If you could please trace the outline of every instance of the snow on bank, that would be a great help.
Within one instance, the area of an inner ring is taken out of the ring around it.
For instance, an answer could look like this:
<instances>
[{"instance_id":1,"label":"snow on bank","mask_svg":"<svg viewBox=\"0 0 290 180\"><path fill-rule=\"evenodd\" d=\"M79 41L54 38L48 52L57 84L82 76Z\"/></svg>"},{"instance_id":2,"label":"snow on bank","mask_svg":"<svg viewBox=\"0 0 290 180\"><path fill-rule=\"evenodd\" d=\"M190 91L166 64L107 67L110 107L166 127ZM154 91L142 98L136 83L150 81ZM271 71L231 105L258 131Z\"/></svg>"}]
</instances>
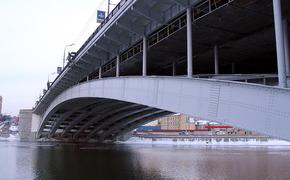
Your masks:
<instances>
[{"instance_id":1,"label":"snow on bank","mask_svg":"<svg viewBox=\"0 0 290 180\"><path fill-rule=\"evenodd\" d=\"M210 140L212 141L200 140L191 141L189 140L179 140L173 141L173 139L169 138L168 138L153 140L149 138L132 137L126 141L122 142L118 142L118 143L127 144L147 144L166 145L203 145L222 146L289 146L290 148L290 142L282 140L274 139L270 139L266 141L261 141L254 139L250 139L247 141L217 141L214 139Z\"/></svg>"},{"instance_id":2,"label":"snow on bank","mask_svg":"<svg viewBox=\"0 0 290 180\"><path fill-rule=\"evenodd\" d=\"M9 137L5 138L6 137L0 137L0 141L20 141L20 139L19 134L14 134L16 135L9 134Z\"/></svg>"}]
</instances>

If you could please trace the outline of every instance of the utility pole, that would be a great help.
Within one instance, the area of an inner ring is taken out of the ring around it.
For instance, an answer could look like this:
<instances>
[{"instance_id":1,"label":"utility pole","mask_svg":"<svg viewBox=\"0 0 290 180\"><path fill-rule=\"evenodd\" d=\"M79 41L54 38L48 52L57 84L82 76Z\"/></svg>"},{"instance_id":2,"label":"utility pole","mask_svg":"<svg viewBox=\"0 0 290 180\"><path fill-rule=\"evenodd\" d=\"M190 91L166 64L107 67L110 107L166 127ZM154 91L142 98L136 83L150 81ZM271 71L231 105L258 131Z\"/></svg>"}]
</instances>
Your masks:
<instances>
[{"instance_id":1,"label":"utility pole","mask_svg":"<svg viewBox=\"0 0 290 180\"><path fill-rule=\"evenodd\" d=\"M107 16L108 16L110 12L110 8L111 2L112 1L108 0L108 9L107 13L108 11Z\"/></svg>"},{"instance_id":2,"label":"utility pole","mask_svg":"<svg viewBox=\"0 0 290 180\"><path fill-rule=\"evenodd\" d=\"M110 0L108 0L108 8L107 17L109 15L110 11L110 6L113 5L118 5L110 2L112 1Z\"/></svg>"}]
</instances>

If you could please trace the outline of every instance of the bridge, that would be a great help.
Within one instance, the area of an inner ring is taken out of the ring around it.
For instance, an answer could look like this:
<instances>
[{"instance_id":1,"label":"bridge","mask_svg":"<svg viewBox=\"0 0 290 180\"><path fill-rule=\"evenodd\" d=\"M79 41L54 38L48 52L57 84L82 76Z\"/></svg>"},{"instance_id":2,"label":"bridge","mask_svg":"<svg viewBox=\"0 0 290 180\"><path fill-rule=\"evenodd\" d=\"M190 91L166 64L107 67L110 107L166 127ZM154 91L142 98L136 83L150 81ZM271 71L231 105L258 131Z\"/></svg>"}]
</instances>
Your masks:
<instances>
[{"instance_id":1,"label":"bridge","mask_svg":"<svg viewBox=\"0 0 290 180\"><path fill-rule=\"evenodd\" d=\"M289 39L288 34L288 21L290 13L290 3L286 0L187 0L122 0L75 54L68 57L68 63L37 103L33 111L39 124L37 132L37 137L72 139L78 141L86 141L93 140L101 142L105 140L114 140L142 124L173 113L182 113L195 117L224 123L251 130L276 137L290 140L290 134L288 130L290 117Z\"/></svg>"}]
</instances>

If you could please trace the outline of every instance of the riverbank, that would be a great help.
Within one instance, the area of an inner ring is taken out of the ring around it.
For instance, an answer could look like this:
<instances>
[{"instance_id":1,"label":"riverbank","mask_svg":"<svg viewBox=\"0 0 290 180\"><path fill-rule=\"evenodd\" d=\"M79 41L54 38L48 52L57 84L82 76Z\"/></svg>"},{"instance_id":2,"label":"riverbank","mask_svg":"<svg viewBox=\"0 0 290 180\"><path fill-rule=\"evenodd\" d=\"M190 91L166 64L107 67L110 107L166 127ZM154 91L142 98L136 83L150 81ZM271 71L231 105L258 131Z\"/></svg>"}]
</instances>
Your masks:
<instances>
[{"instance_id":1,"label":"riverbank","mask_svg":"<svg viewBox=\"0 0 290 180\"><path fill-rule=\"evenodd\" d=\"M289 146L290 148L290 142L282 140L269 138L259 137L203 137L205 138L199 137L185 137L179 138L175 137L175 138L170 137L166 138L162 137L163 138L153 137L132 137L125 141L119 141L116 143L127 144L146 144L177 145L203 145L210 146L208 145L217 146Z\"/></svg>"},{"instance_id":2,"label":"riverbank","mask_svg":"<svg viewBox=\"0 0 290 180\"><path fill-rule=\"evenodd\" d=\"M20 139L19 134L8 134L8 135L4 137L2 136L0 137L0 141L20 141Z\"/></svg>"}]
</instances>

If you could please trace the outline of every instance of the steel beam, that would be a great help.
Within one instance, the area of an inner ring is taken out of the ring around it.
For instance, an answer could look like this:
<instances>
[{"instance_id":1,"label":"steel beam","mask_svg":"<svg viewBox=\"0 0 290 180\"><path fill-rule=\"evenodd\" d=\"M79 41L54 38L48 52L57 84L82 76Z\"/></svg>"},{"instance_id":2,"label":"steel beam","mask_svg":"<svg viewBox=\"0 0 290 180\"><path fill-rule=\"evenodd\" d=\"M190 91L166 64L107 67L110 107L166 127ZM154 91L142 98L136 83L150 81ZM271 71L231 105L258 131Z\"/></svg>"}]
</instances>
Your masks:
<instances>
[{"instance_id":1,"label":"steel beam","mask_svg":"<svg viewBox=\"0 0 290 180\"><path fill-rule=\"evenodd\" d=\"M129 110L116 115L111 117L111 118L106 119L106 121L101 124L101 125L97 127L92 131L90 133L87 137L86 139L89 139L96 135L98 132L99 131L100 131L113 123L114 123L125 118L127 118L133 115L143 111L146 110L151 109L150 107L142 106L141 107L137 107L130 109Z\"/></svg>"},{"instance_id":2,"label":"steel beam","mask_svg":"<svg viewBox=\"0 0 290 180\"><path fill-rule=\"evenodd\" d=\"M143 36L143 51L142 66L142 76L147 76L147 40L146 36Z\"/></svg>"},{"instance_id":3,"label":"steel beam","mask_svg":"<svg viewBox=\"0 0 290 180\"><path fill-rule=\"evenodd\" d=\"M187 77L192 78L193 73L192 60L193 62L192 53L192 11L190 7L188 7L187 10Z\"/></svg>"},{"instance_id":4,"label":"steel beam","mask_svg":"<svg viewBox=\"0 0 290 180\"><path fill-rule=\"evenodd\" d=\"M286 71L286 75L290 75L290 71L289 67L290 69L289 54L289 41L288 37L289 39L288 34L288 24L287 19L284 19L283 22L283 36L284 42L283 40L284 44L285 60Z\"/></svg>"},{"instance_id":5,"label":"steel beam","mask_svg":"<svg viewBox=\"0 0 290 180\"><path fill-rule=\"evenodd\" d=\"M102 67L99 67L99 79L103 78L102 77Z\"/></svg>"},{"instance_id":6,"label":"steel beam","mask_svg":"<svg viewBox=\"0 0 290 180\"><path fill-rule=\"evenodd\" d=\"M172 64L172 76L175 76L176 74L176 61L173 61Z\"/></svg>"},{"instance_id":7,"label":"steel beam","mask_svg":"<svg viewBox=\"0 0 290 180\"><path fill-rule=\"evenodd\" d=\"M99 122L100 120L109 118L110 117L115 114L117 114L125 110L135 107L139 106L141 105L136 104L132 104L125 106L124 104L124 107L114 107L114 109L109 109L108 111L100 113L104 115L100 115L90 120L82 127L77 131L73 137L73 139L77 139L81 133L85 130L92 124L95 122Z\"/></svg>"},{"instance_id":8,"label":"steel beam","mask_svg":"<svg viewBox=\"0 0 290 180\"><path fill-rule=\"evenodd\" d=\"M109 53L111 52L107 49L109 48L105 48L99 45L95 44L94 43L94 47L96 47L96 48L105 52Z\"/></svg>"},{"instance_id":9,"label":"steel beam","mask_svg":"<svg viewBox=\"0 0 290 180\"><path fill-rule=\"evenodd\" d=\"M93 58L93 59L98 61L102 61L101 57L100 59L99 56L92 53L88 51L85 55L89 55L88 56ZM86 59L83 58L82 60L84 61ZM95 64L94 63L94 65L95 65Z\"/></svg>"},{"instance_id":10,"label":"steel beam","mask_svg":"<svg viewBox=\"0 0 290 180\"><path fill-rule=\"evenodd\" d=\"M135 34L141 36L142 36L142 33L139 33L142 31L138 32L140 31L135 31L134 29L127 26L123 24L118 21L117 20L116 24L118 27L133 34Z\"/></svg>"},{"instance_id":11,"label":"steel beam","mask_svg":"<svg viewBox=\"0 0 290 180\"><path fill-rule=\"evenodd\" d=\"M118 45L116 46L127 45L129 44L126 44L114 38L113 38L106 34L105 33L103 37L107 39L116 44Z\"/></svg>"},{"instance_id":12,"label":"steel beam","mask_svg":"<svg viewBox=\"0 0 290 180\"><path fill-rule=\"evenodd\" d=\"M214 48L214 60L215 70L215 74L219 74L219 64L218 49L218 45L215 45Z\"/></svg>"},{"instance_id":13,"label":"steel beam","mask_svg":"<svg viewBox=\"0 0 290 180\"><path fill-rule=\"evenodd\" d=\"M128 125L120 131L115 134L115 136L120 136L125 134L131 131L139 126L148 122L152 120L152 119L156 119L172 114L171 112L166 111L164 112L165 111L158 113L151 116L147 117L144 118L134 122Z\"/></svg>"},{"instance_id":14,"label":"steel beam","mask_svg":"<svg viewBox=\"0 0 290 180\"><path fill-rule=\"evenodd\" d=\"M132 11L141 16L150 21L155 22L159 24L162 24L163 23L161 19L159 18L161 17L155 17L153 16L149 13L142 10L135 8L137 7L132 6L131 9Z\"/></svg>"},{"instance_id":15,"label":"steel beam","mask_svg":"<svg viewBox=\"0 0 290 180\"><path fill-rule=\"evenodd\" d=\"M123 119L123 121L120 121L109 129L100 135L98 138L99 141L103 141L106 137L110 135L115 131L119 129L120 129L128 124L129 124L136 121L147 117L157 113L164 112L164 110L152 109L146 109L148 110L141 111L127 118Z\"/></svg>"},{"instance_id":16,"label":"steel beam","mask_svg":"<svg viewBox=\"0 0 290 180\"><path fill-rule=\"evenodd\" d=\"M169 0L173 2L174 2L174 3L179 5L183 7L187 7L188 5L187 1L181 0Z\"/></svg>"},{"instance_id":17,"label":"steel beam","mask_svg":"<svg viewBox=\"0 0 290 180\"><path fill-rule=\"evenodd\" d=\"M119 77L120 73L119 74L120 70L119 72L120 66L120 55L118 54L116 58L116 77Z\"/></svg>"},{"instance_id":18,"label":"steel beam","mask_svg":"<svg viewBox=\"0 0 290 180\"><path fill-rule=\"evenodd\" d=\"M69 111L60 116L60 117L53 126L50 132L49 133L48 137L51 138L55 133L57 129L58 129L62 122L63 122L69 117L77 111L81 110L83 107L88 105L92 102L85 103L81 102L77 104L75 104L74 108L73 108Z\"/></svg>"},{"instance_id":19,"label":"steel beam","mask_svg":"<svg viewBox=\"0 0 290 180\"><path fill-rule=\"evenodd\" d=\"M273 0L273 5L275 30L276 44L277 60L278 72L279 86L282 87L287 87L286 78L285 58L284 48L283 33L282 17L281 6L281 0Z\"/></svg>"},{"instance_id":20,"label":"steel beam","mask_svg":"<svg viewBox=\"0 0 290 180\"><path fill-rule=\"evenodd\" d=\"M231 73L234 74L235 74L235 70L236 72L235 68L236 70L235 63L233 61L231 64Z\"/></svg>"},{"instance_id":21,"label":"steel beam","mask_svg":"<svg viewBox=\"0 0 290 180\"><path fill-rule=\"evenodd\" d=\"M113 106L120 104L121 102L119 101L118 103L118 101L114 103L109 103L111 102L105 103L108 101L104 100L102 101L97 102L97 106L92 109L88 111L85 111L82 115L78 117L69 124L64 130L61 135L62 138L66 133L67 133L76 125L84 119L88 117L89 116L93 115L95 113L99 111L96 111L104 108L105 109L111 107L115 107Z\"/></svg>"}]
</instances>

